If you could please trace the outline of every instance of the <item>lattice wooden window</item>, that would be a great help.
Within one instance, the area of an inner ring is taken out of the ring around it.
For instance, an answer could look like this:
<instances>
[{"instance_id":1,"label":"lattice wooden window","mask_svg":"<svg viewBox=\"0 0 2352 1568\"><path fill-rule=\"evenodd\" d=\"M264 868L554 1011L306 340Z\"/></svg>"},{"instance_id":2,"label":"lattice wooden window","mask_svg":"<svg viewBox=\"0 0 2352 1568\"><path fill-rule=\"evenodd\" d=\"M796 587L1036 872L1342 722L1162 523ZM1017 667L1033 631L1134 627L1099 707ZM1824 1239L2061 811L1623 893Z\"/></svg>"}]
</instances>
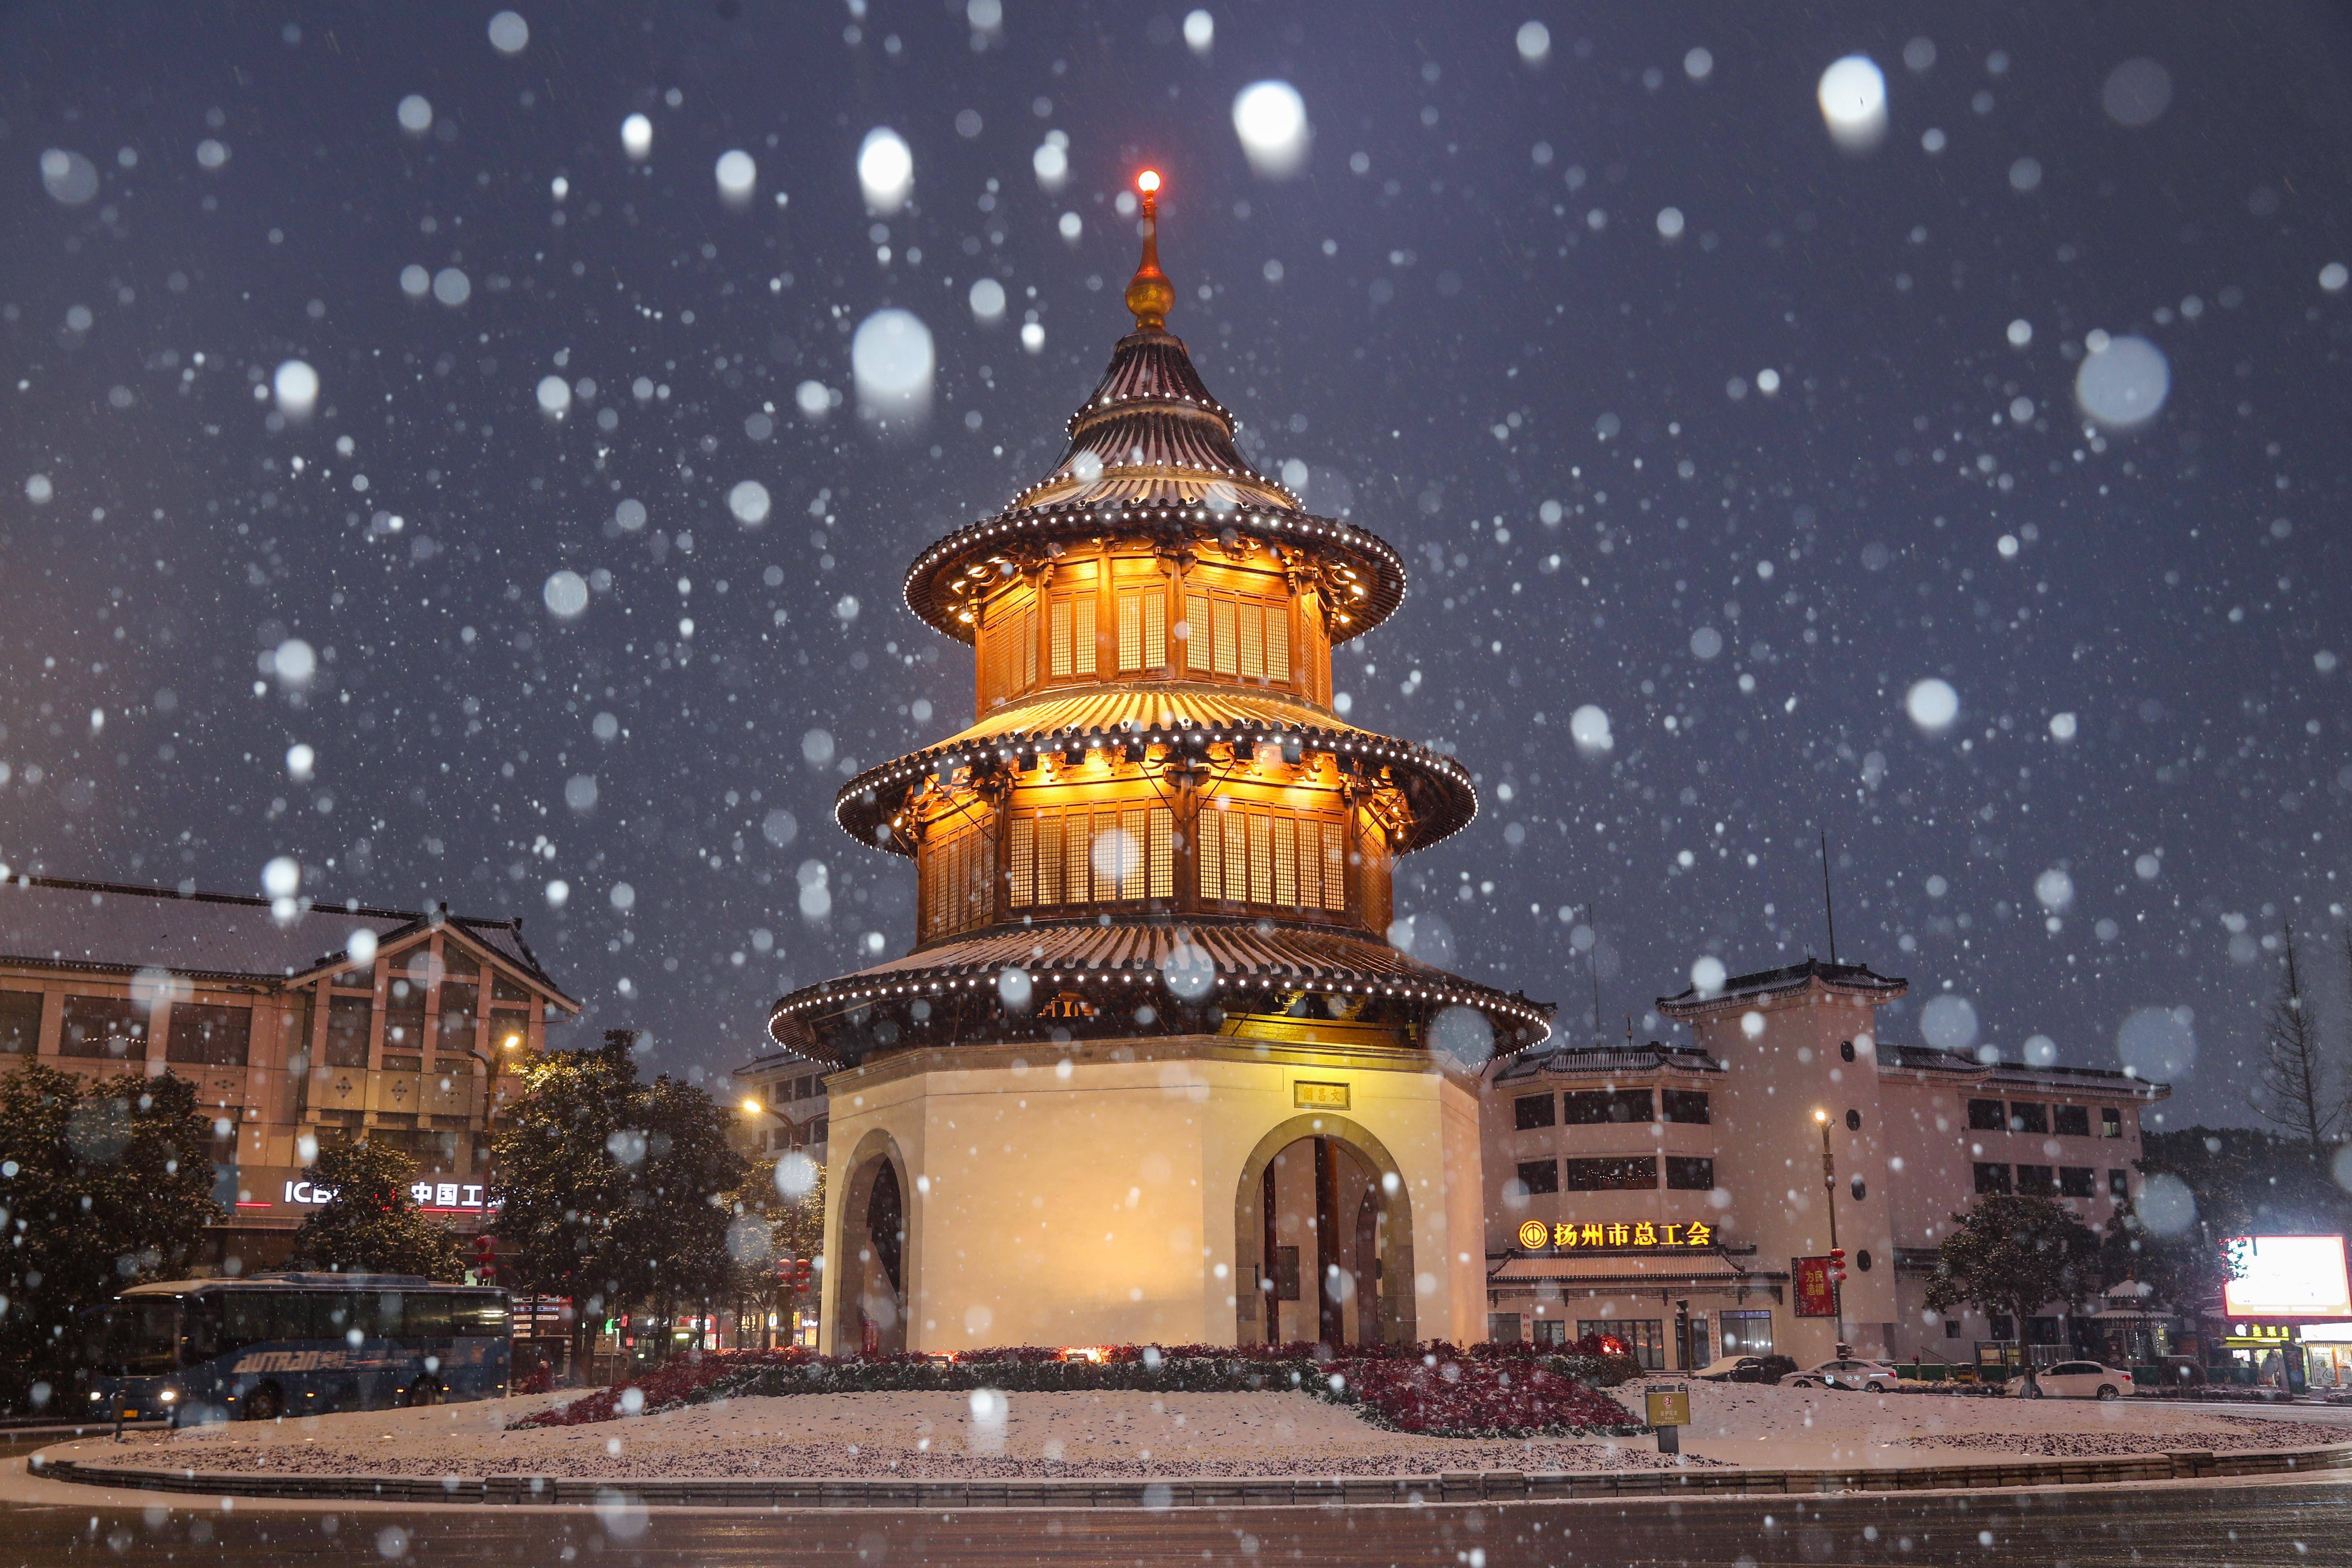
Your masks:
<instances>
[{"instance_id":1,"label":"lattice wooden window","mask_svg":"<svg viewBox=\"0 0 2352 1568\"><path fill-rule=\"evenodd\" d=\"M1236 616L1236 606L1231 599L1217 597L1211 604L1212 643L1214 674L1231 676L1238 673Z\"/></svg>"},{"instance_id":2,"label":"lattice wooden window","mask_svg":"<svg viewBox=\"0 0 2352 1568\"><path fill-rule=\"evenodd\" d=\"M1273 820L1273 902L1290 908L1298 904L1297 838L1297 823L1289 816L1279 816Z\"/></svg>"},{"instance_id":3,"label":"lattice wooden window","mask_svg":"<svg viewBox=\"0 0 2352 1568\"><path fill-rule=\"evenodd\" d=\"M1144 668L1155 670L1164 669L1168 667L1167 600L1164 592L1153 591L1142 599L1142 656Z\"/></svg>"},{"instance_id":4,"label":"lattice wooden window","mask_svg":"<svg viewBox=\"0 0 2352 1568\"><path fill-rule=\"evenodd\" d=\"M1274 902L1273 866L1270 819L1264 815L1253 814L1249 816L1249 900L1260 905Z\"/></svg>"},{"instance_id":5,"label":"lattice wooden window","mask_svg":"<svg viewBox=\"0 0 2352 1568\"><path fill-rule=\"evenodd\" d=\"M1200 898L1208 901L1221 900L1223 896L1223 837L1221 815L1203 807L1196 816L1194 833L1197 839L1197 858Z\"/></svg>"},{"instance_id":6,"label":"lattice wooden window","mask_svg":"<svg viewBox=\"0 0 2352 1568\"><path fill-rule=\"evenodd\" d=\"M1122 672L1139 671L1143 666L1142 596L1136 594L1124 594L1118 597L1118 669Z\"/></svg>"},{"instance_id":7,"label":"lattice wooden window","mask_svg":"<svg viewBox=\"0 0 2352 1568\"><path fill-rule=\"evenodd\" d=\"M1319 910L1322 904L1322 859L1319 824L1313 819L1302 819L1297 823L1297 902L1302 909Z\"/></svg>"},{"instance_id":8,"label":"lattice wooden window","mask_svg":"<svg viewBox=\"0 0 2352 1568\"><path fill-rule=\"evenodd\" d=\"M1069 599L1055 598L1049 605L1049 630L1051 646L1049 668L1051 676L1055 679L1069 678L1073 669L1072 630L1072 605Z\"/></svg>"},{"instance_id":9,"label":"lattice wooden window","mask_svg":"<svg viewBox=\"0 0 2352 1568\"><path fill-rule=\"evenodd\" d=\"M1239 641L1238 674L1245 679L1264 679L1267 673L1264 631L1264 615L1262 607L1255 603L1243 602L1237 605Z\"/></svg>"},{"instance_id":10,"label":"lattice wooden window","mask_svg":"<svg viewBox=\"0 0 2352 1568\"><path fill-rule=\"evenodd\" d=\"M1008 880L1009 906L1013 909L1026 909L1035 901L1035 881L1033 863L1037 824L1034 816L1023 815L1013 818L1010 824Z\"/></svg>"},{"instance_id":11,"label":"lattice wooden window","mask_svg":"<svg viewBox=\"0 0 2352 1568\"><path fill-rule=\"evenodd\" d=\"M1342 825L1335 822L1324 822L1321 826L1323 847L1323 905L1327 910L1342 911L1346 909L1346 862L1345 832Z\"/></svg>"},{"instance_id":12,"label":"lattice wooden window","mask_svg":"<svg viewBox=\"0 0 2352 1568\"><path fill-rule=\"evenodd\" d=\"M1021 640L1021 689L1025 690L1034 687L1037 679L1038 650L1036 607L1033 605L1022 610L1017 630Z\"/></svg>"},{"instance_id":13,"label":"lattice wooden window","mask_svg":"<svg viewBox=\"0 0 2352 1568\"><path fill-rule=\"evenodd\" d=\"M1147 860L1148 807L1132 807L1121 812L1118 848L1119 874L1118 897L1124 900L1140 900L1146 896L1148 871Z\"/></svg>"},{"instance_id":14,"label":"lattice wooden window","mask_svg":"<svg viewBox=\"0 0 2352 1568\"><path fill-rule=\"evenodd\" d=\"M1072 641L1076 674L1093 675L1097 672L1097 601L1090 594L1076 600L1074 605Z\"/></svg>"},{"instance_id":15,"label":"lattice wooden window","mask_svg":"<svg viewBox=\"0 0 2352 1568\"><path fill-rule=\"evenodd\" d=\"M1212 670L1213 648L1211 602L1206 593L1188 593L1185 596L1185 616L1186 667L1189 671L1206 672Z\"/></svg>"},{"instance_id":16,"label":"lattice wooden window","mask_svg":"<svg viewBox=\"0 0 2352 1568\"><path fill-rule=\"evenodd\" d=\"M1281 684L1295 684L1295 673L1291 663L1289 614L1287 605L1269 604L1265 608L1265 666L1268 679Z\"/></svg>"},{"instance_id":17,"label":"lattice wooden window","mask_svg":"<svg viewBox=\"0 0 2352 1568\"><path fill-rule=\"evenodd\" d=\"M1064 903L1081 904L1090 901L1092 835L1088 812L1079 810L1067 813L1065 817L1065 873Z\"/></svg>"},{"instance_id":18,"label":"lattice wooden window","mask_svg":"<svg viewBox=\"0 0 2352 1568\"><path fill-rule=\"evenodd\" d=\"M1036 830L1035 864L1036 903L1049 906L1062 903L1062 824L1058 814L1045 813L1039 816Z\"/></svg>"},{"instance_id":19,"label":"lattice wooden window","mask_svg":"<svg viewBox=\"0 0 2352 1568\"><path fill-rule=\"evenodd\" d=\"M1172 811L1166 806L1155 806L1150 810L1148 860L1149 879L1148 897L1157 900L1169 900L1174 897L1174 875Z\"/></svg>"}]
</instances>

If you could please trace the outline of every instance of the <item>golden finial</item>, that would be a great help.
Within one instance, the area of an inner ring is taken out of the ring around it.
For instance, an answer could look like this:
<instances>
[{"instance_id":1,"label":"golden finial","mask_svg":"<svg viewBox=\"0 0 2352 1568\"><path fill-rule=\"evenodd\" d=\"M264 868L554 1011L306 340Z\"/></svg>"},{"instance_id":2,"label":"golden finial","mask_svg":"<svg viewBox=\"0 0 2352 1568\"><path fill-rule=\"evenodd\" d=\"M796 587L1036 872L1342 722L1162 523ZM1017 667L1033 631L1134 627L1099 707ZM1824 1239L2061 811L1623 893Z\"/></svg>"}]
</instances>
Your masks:
<instances>
[{"instance_id":1,"label":"golden finial","mask_svg":"<svg viewBox=\"0 0 2352 1568\"><path fill-rule=\"evenodd\" d=\"M1138 176L1137 184L1142 202L1142 249L1139 266L1125 292L1125 302L1134 316L1138 330L1163 331L1166 313L1174 301L1174 288L1159 265L1156 237L1158 194L1161 177L1153 170L1145 170Z\"/></svg>"}]
</instances>

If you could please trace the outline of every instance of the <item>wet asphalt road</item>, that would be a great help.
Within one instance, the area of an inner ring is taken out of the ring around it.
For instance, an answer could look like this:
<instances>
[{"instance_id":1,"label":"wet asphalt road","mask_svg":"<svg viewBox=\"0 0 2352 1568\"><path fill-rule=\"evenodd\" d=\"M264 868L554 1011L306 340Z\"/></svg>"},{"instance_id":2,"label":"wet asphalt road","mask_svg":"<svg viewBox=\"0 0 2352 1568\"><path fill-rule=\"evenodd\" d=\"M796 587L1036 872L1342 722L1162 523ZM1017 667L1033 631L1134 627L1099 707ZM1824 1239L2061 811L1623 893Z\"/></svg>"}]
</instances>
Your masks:
<instances>
[{"instance_id":1,"label":"wet asphalt road","mask_svg":"<svg viewBox=\"0 0 2352 1568\"><path fill-rule=\"evenodd\" d=\"M2352 1563L2352 1482L2094 1489L1948 1496L1755 1499L1675 1503L1459 1505L1411 1509L1116 1511L987 1510L951 1515L543 1512L505 1508L306 1515L194 1508L11 1508L0 1512L0 1567L169 1563L175 1568L494 1564L498 1568L591 1563L602 1568L797 1564L1268 1563L1555 1565L1580 1568L1643 1564L2048 1564L2079 1568Z\"/></svg>"}]
</instances>

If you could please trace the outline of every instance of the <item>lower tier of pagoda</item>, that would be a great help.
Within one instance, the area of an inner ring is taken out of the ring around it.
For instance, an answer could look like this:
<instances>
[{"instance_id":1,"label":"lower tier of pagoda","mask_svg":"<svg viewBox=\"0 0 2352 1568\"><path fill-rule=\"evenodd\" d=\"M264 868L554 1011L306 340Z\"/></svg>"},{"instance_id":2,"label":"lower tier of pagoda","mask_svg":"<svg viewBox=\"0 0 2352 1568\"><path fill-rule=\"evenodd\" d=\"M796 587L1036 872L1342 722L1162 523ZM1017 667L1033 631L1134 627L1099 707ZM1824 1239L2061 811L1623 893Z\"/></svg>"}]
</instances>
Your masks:
<instances>
[{"instance_id":1,"label":"lower tier of pagoda","mask_svg":"<svg viewBox=\"0 0 2352 1568\"><path fill-rule=\"evenodd\" d=\"M1338 931L1251 921L1102 921L1011 923L793 992L772 1008L768 1029L779 1047L839 1067L906 1047L1120 1036L1223 1034L1334 1045L1381 1042L1486 1054L1523 1048L1549 1037L1549 1006L1421 964L1383 942ZM1429 1038L1433 1023L1459 1040Z\"/></svg>"}]
</instances>

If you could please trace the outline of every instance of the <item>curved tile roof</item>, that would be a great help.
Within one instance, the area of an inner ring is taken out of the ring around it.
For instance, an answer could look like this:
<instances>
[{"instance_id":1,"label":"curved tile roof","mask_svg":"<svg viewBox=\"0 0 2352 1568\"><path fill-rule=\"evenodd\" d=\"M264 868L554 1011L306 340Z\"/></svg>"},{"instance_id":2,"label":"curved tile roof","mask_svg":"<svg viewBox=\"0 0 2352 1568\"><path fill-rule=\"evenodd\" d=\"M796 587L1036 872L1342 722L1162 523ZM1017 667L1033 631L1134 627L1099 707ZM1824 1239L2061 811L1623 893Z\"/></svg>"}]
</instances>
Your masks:
<instances>
[{"instance_id":1,"label":"curved tile roof","mask_svg":"<svg viewBox=\"0 0 2352 1568\"><path fill-rule=\"evenodd\" d=\"M868 845L910 855L910 846L880 831L911 791L940 767L1009 762L1022 750L1069 740L1182 746L1298 737L1307 749L1391 766L1413 809L1416 826L1400 853L1427 847L1465 826L1476 816L1476 795L1466 771L1450 756L1346 724L1300 699L1204 684L1171 683L1142 688L1090 687L1048 694L997 710L965 731L921 750L868 769L844 784L835 800L836 822L851 836Z\"/></svg>"},{"instance_id":2,"label":"curved tile roof","mask_svg":"<svg viewBox=\"0 0 2352 1568\"><path fill-rule=\"evenodd\" d=\"M950 995L958 990L992 994L1004 970L1022 969L1038 984L1118 987L1118 995L1164 990L1166 966L1210 963L1214 991L1294 987L1398 999L1433 1008L1463 1005L1486 1014L1506 1033L1530 1033L1536 1042L1549 1037L1550 1007L1418 963L1384 943L1336 931L1281 925L1270 921L1192 920L1102 924L1093 921L1055 921L999 928L924 949L845 976L802 988L781 999L772 1011L768 1032L779 1047L822 1061L841 1059L823 1046L814 1025L828 1015L861 1005Z\"/></svg>"}]
</instances>

